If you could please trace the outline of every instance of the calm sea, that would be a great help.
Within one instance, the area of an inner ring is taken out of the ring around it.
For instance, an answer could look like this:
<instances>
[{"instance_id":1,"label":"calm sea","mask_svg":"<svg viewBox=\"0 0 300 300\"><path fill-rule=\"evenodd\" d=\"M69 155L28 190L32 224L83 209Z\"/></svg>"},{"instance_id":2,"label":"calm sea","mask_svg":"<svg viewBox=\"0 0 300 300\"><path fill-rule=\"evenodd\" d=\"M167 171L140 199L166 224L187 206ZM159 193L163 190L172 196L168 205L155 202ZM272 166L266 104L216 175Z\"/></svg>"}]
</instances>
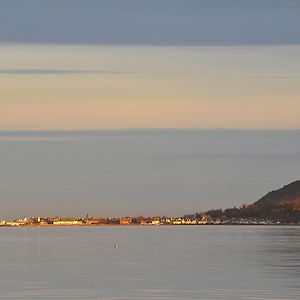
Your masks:
<instances>
[{"instance_id":1,"label":"calm sea","mask_svg":"<svg viewBox=\"0 0 300 300\"><path fill-rule=\"evenodd\" d=\"M171 227L84 227L44 228L0 228L0 299L171 299L256 299L300 299L300 227L228 226L175 226Z\"/></svg>"}]
</instances>

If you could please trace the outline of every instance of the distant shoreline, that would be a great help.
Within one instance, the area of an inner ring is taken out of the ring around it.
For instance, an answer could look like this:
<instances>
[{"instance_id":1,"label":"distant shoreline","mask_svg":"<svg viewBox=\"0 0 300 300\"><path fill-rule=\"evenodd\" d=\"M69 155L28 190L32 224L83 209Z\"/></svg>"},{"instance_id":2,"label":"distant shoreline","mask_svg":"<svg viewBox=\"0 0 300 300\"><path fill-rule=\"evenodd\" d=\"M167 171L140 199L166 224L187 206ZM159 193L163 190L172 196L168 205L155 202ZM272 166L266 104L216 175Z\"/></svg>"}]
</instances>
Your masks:
<instances>
[{"instance_id":1,"label":"distant shoreline","mask_svg":"<svg viewBox=\"0 0 300 300\"><path fill-rule=\"evenodd\" d=\"M21 225L15 226L5 225L1 225L0 228L17 228L32 227L36 228L39 227L43 228L48 227L183 227L181 226L190 227L215 226L269 226L300 226L300 224L294 223L281 223L279 224L162 224L158 225L154 224L84 224L64 225L62 224L58 225L54 224L36 225Z\"/></svg>"}]
</instances>

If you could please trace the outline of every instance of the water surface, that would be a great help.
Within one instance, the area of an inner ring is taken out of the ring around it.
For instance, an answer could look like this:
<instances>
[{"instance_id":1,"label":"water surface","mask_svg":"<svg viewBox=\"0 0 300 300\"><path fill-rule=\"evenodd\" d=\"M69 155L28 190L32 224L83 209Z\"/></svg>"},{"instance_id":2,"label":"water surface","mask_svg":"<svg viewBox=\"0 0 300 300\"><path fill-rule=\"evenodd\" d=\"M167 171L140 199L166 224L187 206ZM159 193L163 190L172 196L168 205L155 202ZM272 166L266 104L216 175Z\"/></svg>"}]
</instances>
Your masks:
<instances>
[{"instance_id":1,"label":"water surface","mask_svg":"<svg viewBox=\"0 0 300 300\"><path fill-rule=\"evenodd\" d=\"M171 227L82 227L42 228L0 228L0 299L175 299L256 299L299 299L300 291L300 227L276 226L173 226ZM117 243L118 247L113 246Z\"/></svg>"}]
</instances>

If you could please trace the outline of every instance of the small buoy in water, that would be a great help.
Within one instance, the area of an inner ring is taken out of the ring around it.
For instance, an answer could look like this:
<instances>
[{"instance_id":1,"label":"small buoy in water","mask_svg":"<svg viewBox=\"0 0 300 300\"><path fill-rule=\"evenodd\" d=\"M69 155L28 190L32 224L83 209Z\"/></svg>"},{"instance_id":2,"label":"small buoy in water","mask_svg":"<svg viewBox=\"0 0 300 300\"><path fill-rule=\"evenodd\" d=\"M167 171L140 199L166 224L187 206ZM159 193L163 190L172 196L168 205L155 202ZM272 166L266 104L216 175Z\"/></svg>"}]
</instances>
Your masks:
<instances>
[{"instance_id":1,"label":"small buoy in water","mask_svg":"<svg viewBox=\"0 0 300 300\"><path fill-rule=\"evenodd\" d=\"M116 244L114 244L114 248L117 248L119 246Z\"/></svg>"}]
</instances>

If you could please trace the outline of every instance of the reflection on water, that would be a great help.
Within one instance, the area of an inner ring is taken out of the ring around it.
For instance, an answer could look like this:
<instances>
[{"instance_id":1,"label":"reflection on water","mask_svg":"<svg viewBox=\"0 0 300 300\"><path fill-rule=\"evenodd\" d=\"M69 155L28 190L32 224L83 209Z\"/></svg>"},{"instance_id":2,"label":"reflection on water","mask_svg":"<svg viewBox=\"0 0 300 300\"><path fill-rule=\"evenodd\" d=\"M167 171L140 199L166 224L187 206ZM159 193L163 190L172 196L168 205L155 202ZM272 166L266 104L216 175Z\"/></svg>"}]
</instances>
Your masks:
<instances>
[{"instance_id":1,"label":"reflection on water","mask_svg":"<svg viewBox=\"0 0 300 300\"><path fill-rule=\"evenodd\" d=\"M300 227L291 227L277 226L271 227L257 226L175 226L173 227L112 227L36 228L0 228L0 299L234 299L299 299L300 289ZM113 247L117 243L119 247Z\"/></svg>"},{"instance_id":2,"label":"reflection on water","mask_svg":"<svg viewBox=\"0 0 300 300\"><path fill-rule=\"evenodd\" d=\"M263 253L258 256L264 268L265 276L268 276L280 279L283 283L284 280L286 286L293 288L299 289L300 283L296 281L300 279L300 227L276 227L269 230L261 230L261 237L265 240L264 244L265 248L258 248ZM293 280L294 277L297 280Z\"/></svg>"}]
</instances>

